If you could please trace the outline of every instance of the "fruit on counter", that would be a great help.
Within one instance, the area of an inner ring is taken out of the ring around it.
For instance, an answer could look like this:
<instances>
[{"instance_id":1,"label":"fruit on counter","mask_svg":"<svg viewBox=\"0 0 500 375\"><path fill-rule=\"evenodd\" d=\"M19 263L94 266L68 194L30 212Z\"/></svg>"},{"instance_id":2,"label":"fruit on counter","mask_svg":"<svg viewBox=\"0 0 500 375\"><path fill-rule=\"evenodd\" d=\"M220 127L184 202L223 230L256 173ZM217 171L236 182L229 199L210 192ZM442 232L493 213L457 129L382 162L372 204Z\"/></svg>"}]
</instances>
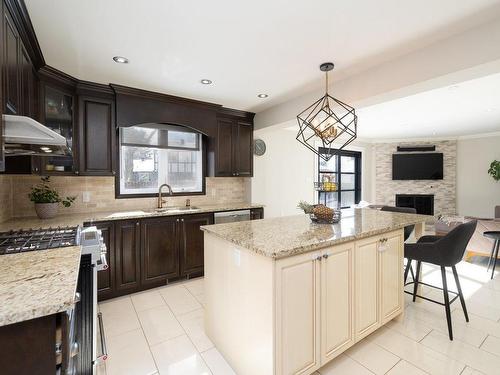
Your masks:
<instances>
[{"instance_id":1,"label":"fruit on counter","mask_svg":"<svg viewBox=\"0 0 500 375\"><path fill-rule=\"evenodd\" d=\"M312 213L316 216L316 218L323 220L330 220L332 219L334 214L334 210L322 204L319 204L313 207Z\"/></svg>"}]
</instances>

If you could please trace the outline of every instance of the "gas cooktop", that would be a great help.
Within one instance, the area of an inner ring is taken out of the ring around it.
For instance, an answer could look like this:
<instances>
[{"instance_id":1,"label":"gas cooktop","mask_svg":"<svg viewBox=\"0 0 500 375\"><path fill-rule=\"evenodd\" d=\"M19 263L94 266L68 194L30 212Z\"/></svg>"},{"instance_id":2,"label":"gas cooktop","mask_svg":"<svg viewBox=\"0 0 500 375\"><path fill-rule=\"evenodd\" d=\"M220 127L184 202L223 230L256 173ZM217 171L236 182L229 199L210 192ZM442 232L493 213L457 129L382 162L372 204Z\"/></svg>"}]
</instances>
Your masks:
<instances>
[{"instance_id":1,"label":"gas cooktop","mask_svg":"<svg viewBox=\"0 0 500 375\"><path fill-rule=\"evenodd\" d=\"M78 245L80 228L77 226L72 227L68 226L66 227L32 229L24 230L23 229L4 232L0 232L0 255L23 252L41 250Z\"/></svg>"}]
</instances>

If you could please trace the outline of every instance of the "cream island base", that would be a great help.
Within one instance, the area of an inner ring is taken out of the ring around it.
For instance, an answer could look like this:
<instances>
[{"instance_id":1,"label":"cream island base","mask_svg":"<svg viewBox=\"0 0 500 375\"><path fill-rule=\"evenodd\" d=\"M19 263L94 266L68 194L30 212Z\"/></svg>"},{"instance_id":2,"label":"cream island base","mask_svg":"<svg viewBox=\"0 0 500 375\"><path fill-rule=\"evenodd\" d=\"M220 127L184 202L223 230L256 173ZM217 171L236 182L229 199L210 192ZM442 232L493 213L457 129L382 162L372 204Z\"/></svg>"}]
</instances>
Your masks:
<instances>
[{"instance_id":1,"label":"cream island base","mask_svg":"<svg viewBox=\"0 0 500 375\"><path fill-rule=\"evenodd\" d=\"M205 326L208 336L238 375L266 375L311 374L356 343L394 318L401 317L404 311L403 270L403 226L416 223L416 237L420 236L427 216L384 212L363 209L344 212L341 223L333 225L312 224L306 216L297 216L209 226L202 228L205 232L205 293L206 299Z\"/></svg>"}]
</instances>

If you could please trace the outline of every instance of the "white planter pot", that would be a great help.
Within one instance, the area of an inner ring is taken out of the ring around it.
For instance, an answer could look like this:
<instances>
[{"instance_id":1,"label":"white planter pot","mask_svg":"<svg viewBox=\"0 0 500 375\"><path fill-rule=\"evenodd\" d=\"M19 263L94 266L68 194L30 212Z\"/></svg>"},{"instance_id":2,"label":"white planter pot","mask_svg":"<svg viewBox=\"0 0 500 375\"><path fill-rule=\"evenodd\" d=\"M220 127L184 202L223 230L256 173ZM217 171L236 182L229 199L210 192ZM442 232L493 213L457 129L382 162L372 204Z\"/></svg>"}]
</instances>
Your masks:
<instances>
[{"instance_id":1,"label":"white planter pot","mask_svg":"<svg viewBox=\"0 0 500 375\"><path fill-rule=\"evenodd\" d=\"M35 203L35 210L37 214L37 216L41 219L47 219L52 218L57 215L58 207L59 203Z\"/></svg>"}]
</instances>

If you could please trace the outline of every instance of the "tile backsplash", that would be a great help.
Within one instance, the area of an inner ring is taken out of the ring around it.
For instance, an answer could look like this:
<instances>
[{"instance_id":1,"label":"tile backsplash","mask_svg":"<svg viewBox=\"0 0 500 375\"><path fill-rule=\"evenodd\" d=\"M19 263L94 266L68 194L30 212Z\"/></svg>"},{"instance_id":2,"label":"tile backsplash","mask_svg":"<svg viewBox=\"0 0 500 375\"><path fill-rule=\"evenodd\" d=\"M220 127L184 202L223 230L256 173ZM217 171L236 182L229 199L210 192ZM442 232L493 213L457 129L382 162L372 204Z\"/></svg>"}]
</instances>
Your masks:
<instances>
[{"instance_id":1,"label":"tile backsplash","mask_svg":"<svg viewBox=\"0 0 500 375\"><path fill-rule=\"evenodd\" d=\"M0 222L4 221L8 219L12 216L12 195L11 176L5 175L0 175L0 200L1 204L0 213Z\"/></svg>"},{"instance_id":2,"label":"tile backsplash","mask_svg":"<svg viewBox=\"0 0 500 375\"><path fill-rule=\"evenodd\" d=\"M58 191L61 196L77 196L76 200L70 208L60 208L59 213L82 213L92 211L104 211L138 209L147 209L156 207L157 198L137 198L115 199L115 182L114 177L51 176L51 185ZM250 178L217 178L206 178L206 194L181 197L167 197L168 205L184 205L186 198L190 199L192 205L203 205L225 203L250 202ZM22 175L11 175L9 176L0 176L0 196L4 204L0 213L0 221L6 220L12 217L35 216L34 204L27 198L31 187L40 181L40 176ZM89 202L83 202L84 191L89 198Z\"/></svg>"}]
</instances>

